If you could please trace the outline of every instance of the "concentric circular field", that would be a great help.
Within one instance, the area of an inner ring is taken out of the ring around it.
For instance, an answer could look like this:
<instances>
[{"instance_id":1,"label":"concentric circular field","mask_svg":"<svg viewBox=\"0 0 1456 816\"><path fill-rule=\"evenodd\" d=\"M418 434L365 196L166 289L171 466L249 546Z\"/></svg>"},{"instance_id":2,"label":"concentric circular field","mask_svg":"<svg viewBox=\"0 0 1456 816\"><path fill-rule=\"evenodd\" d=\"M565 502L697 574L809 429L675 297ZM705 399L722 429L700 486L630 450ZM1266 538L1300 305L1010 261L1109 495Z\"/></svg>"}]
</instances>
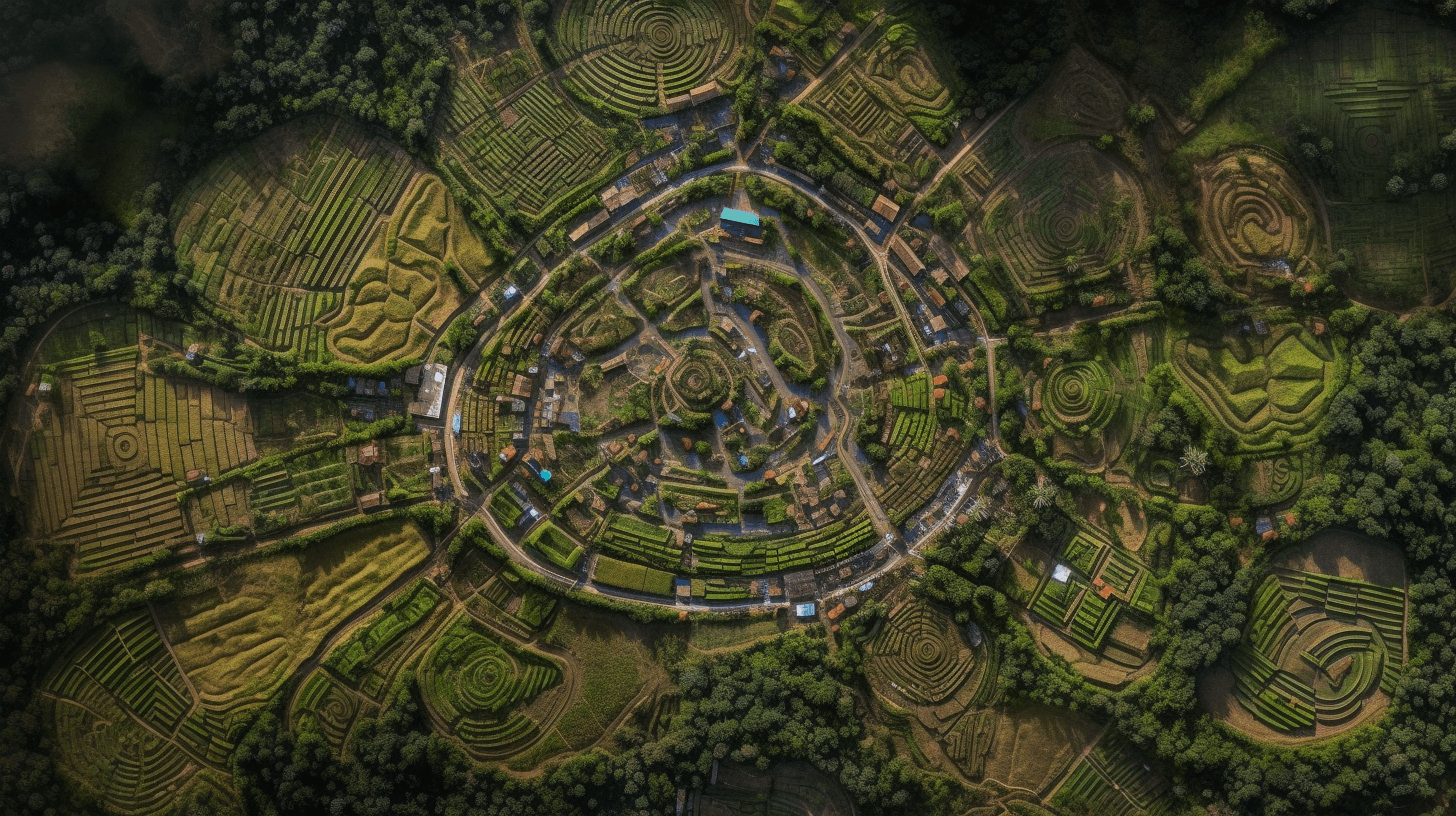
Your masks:
<instances>
[{"instance_id":1,"label":"concentric circular field","mask_svg":"<svg viewBox=\"0 0 1456 816\"><path fill-rule=\"evenodd\" d=\"M1102 277L1123 265L1144 233L1143 194L1135 179L1119 164L1082 143L1057 146L1038 157L1029 167L987 195L986 216L980 223L978 241L985 250L998 252L1025 291L1033 293L1054 291L1071 282Z\"/></svg>"},{"instance_id":2,"label":"concentric circular field","mask_svg":"<svg viewBox=\"0 0 1456 816\"><path fill-rule=\"evenodd\" d=\"M561 669L542 655L502 643L469 620L461 617L447 630L419 668L419 681L424 701L432 716L463 741L473 756L490 757L511 753L539 737L541 725L521 711L536 698L562 681Z\"/></svg>"},{"instance_id":3,"label":"concentric circular field","mask_svg":"<svg viewBox=\"0 0 1456 816\"><path fill-rule=\"evenodd\" d=\"M111 457L117 464L129 464L135 462L142 451L142 445L134 428L119 428L111 430L108 434L108 441Z\"/></svg>"},{"instance_id":4,"label":"concentric circular field","mask_svg":"<svg viewBox=\"0 0 1456 816\"><path fill-rule=\"evenodd\" d=\"M1048 374L1042 393L1043 408L1046 415L1054 424L1071 433L1086 433L1102 428L1112 418L1119 404L1119 396L1115 390L1111 375L1105 366L1095 361L1081 361L1060 364Z\"/></svg>"},{"instance_id":5,"label":"concentric circular field","mask_svg":"<svg viewBox=\"0 0 1456 816\"><path fill-rule=\"evenodd\" d=\"M680 95L713 79L728 63L745 37L739 18L724 0L569 0L556 20L556 43L569 77L585 92L619 110L634 113Z\"/></svg>"},{"instance_id":6,"label":"concentric circular field","mask_svg":"<svg viewBox=\"0 0 1456 816\"><path fill-rule=\"evenodd\" d=\"M1202 201L1199 213L1206 241L1219 260L1232 268L1267 268L1283 263L1293 268L1314 253L1322 241L1320 221L1303 186L1289 168L1262 154L1227 154L1202 171Z\"/></svg>"},{"instance_id":7,"label":"concentric circular field","mask_svg":"<svg viewBox=\"0 0 1456 816\"><path fill-rule=\"evenodd\" d=\"M925 604L913 604L896 611L870 645L871 675L879 678L902 696L924 705L936 705L948 699L959 690L976 666L975 654L961 635L961 630L948 616Z\"/></svg>"},{"instance_id":8,"label":"concentric circular field","mask_svg":"<svg viewBox=\"0 0 1456 816\"><path fill-rule=\"evenodd\" d=\"M741 375L742 364L730 356L725 348L711 341L693 340L685 344L669 371L660 390L660 409L663 414L676 414L681 418L685 413L706 414L717 408L735 393L737 377Z\"/></svg>"}]
</instances>

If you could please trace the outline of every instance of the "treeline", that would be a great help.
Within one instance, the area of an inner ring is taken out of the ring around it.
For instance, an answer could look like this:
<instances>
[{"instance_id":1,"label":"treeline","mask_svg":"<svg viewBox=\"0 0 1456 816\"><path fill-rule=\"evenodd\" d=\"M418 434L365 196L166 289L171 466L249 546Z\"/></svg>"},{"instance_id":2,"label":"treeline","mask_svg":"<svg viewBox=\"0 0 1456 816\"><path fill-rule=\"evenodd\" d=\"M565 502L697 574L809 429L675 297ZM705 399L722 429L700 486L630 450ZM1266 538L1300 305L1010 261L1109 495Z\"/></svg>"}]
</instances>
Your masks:
<instances>
[{"instance_id":1,"label":"treeline","mask_svg":"<svg viewBox=\"0 0 1456 816\"><path fill-rule=\"evenodd\" d=\"M234 57L201 94L202 107L210 111L217 129L233 139L245 138L306 111L323 111L381 125L412 150L423 150L449 67L448 39L460 33L478 42L488 42L514 15L516 4L468 0L454 4L437 0L338 0L316 3L282 3L269 0L223 4L222 23L234 40Z\"/></svg>"}]
</instances>

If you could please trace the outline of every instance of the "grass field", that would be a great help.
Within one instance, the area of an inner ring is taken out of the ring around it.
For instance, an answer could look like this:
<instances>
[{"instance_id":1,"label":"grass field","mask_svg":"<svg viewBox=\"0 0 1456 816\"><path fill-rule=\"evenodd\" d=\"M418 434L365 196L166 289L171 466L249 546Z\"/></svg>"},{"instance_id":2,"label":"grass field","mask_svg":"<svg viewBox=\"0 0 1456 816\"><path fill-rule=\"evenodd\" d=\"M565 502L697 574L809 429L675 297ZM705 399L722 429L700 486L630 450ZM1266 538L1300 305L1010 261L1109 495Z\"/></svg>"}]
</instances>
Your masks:
<instances>
[{"instance_id":1,"label":"grass field","mask_svg":"<svg viewBox=\"0 0 1456 816\"><path fill-rule=\"evenodd\" d=\"M1245 123L1293 142L1300 127L1308 128L1314 139L1329 139L1331 172L1319 181L1329 204L1330 238L1334 246L1351 250L1357 260L1351 279L1341 282L1352 295L1396 308L1445 299L1453 289L1451 271L1456 255L1456 193L1427 191L1400 201L1390 201L1385 185L1393 174L1426 186L1424 177L1415 177L1408 159L1436 152L1439 139L1456 125L1452 111L1456 98L1448 84L1430 80L1456 71L1456 39L1451 32L1415 15L1375 6L1363 6L1331 18L1329 35L1310 39L1266 61L1208 120L1208 128Z\"/></svg>"},{"instance_id":2,"label":"grass field","mask_svg":"<svg viewBox=\"0 0 1456 816\"><path fill-rule=\"evenodd\" d=\"M650 646L633 627L622 627L620 620L569 607L557 620L546 637L546 642L570 651L580 686L572 704L556 723L556 730L563 742L573 749L580 750L596 742L656 675Z\"/></svg>"},{"instance_id":3,"label":"grass field","mask_svg":"<svg viewBox=\"0 0 1456 816\"><path fill-rule=\"evenodd\" d=\"M397 148L349 123L312 117L282 126L216 160L188 183L173 211L177 254L188 262L203 299L242 327L248 335L270 349L295 352L305 359L337 358L367 363L418 353L461 299L446 267L452 266L466 285L478 284L488 276L489 259L442 182Z\"/></svg>"},{"instance_id":4,"label":"grass field","mask_svg":"<svg viewBox=\"0 0 1456 816\"><path fill-rule=\"evenodd\" d=\"M158 609L164 635L171 644L179 664L204 701L230 705L261 701L289 676L336 624L400 574L421 561L428 551L425 539L412 524L389 520L381 524L355 528L315 544L304 552L270 557L233 567L216 576L213 588L181 599Z\"/></svg>"}]
</instances>

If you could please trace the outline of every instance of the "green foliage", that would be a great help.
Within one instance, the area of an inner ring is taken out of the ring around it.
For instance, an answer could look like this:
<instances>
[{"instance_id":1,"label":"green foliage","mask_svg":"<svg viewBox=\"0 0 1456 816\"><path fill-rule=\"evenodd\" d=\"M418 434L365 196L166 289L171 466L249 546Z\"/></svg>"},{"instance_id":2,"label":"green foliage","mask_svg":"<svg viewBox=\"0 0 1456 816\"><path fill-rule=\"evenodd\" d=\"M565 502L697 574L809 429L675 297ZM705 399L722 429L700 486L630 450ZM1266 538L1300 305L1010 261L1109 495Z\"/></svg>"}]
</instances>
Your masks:
<instances>
[{"instance_id":1,"label":"green foliage","mask_svg":"<svg viewBox=\"0 0 1456 816\"><path fill-rule=\"evenodd\" d=\"M252 135L301 112L322 110L382 125L410 147L423 150L449 63L446 40L459 30L487 40L514 15L515 6L475 0L462 5L425 0L380 4L358 0L341 0L326 5L232 4L222 10L222 23L233 37L234 58L203 94L203 103L214 118L216 130L236 137Z\"/></svg>"}]
</instances>

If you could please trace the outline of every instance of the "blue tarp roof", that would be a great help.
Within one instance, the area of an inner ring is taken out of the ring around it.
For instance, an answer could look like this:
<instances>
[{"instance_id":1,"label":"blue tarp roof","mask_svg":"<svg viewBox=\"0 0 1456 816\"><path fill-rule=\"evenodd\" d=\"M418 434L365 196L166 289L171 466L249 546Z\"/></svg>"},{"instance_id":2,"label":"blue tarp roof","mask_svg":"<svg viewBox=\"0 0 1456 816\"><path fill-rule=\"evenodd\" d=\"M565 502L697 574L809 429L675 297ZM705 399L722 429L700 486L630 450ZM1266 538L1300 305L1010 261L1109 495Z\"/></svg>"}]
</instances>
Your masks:
<instances>
[{"instance_id":1,"label":"blue tarp roof","mask_svg":"<svg viewBox=\"0 0 1456 816\"><path fill-rule=\"evenodd\" d=\"M757 214L750 212L725 207L722 211L721 216L723 220L756 227L760 225L760 220Z\"/></svg>"}]
</instances>

